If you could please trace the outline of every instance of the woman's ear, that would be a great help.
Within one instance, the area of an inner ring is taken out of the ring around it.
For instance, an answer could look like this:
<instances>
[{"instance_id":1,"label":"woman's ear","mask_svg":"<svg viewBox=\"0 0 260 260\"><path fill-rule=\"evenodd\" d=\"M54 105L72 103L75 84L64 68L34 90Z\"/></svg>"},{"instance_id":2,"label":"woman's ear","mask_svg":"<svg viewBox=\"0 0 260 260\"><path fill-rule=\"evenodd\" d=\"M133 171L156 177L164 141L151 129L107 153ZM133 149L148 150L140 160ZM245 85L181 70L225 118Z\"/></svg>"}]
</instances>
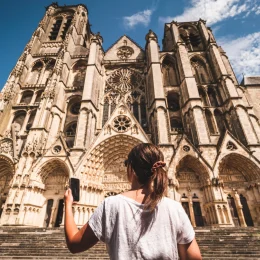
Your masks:
<instances>
[{"instance_id":1,"label":"woman's ear","mask_svg":"<svg viewBox=\"0 0 260 260\"><path fill-rule=\"evenodd\" d=\"M132 183L135 177L135 174L133 169L131 165L129 164L128 163L127 170L127 177L129 182Z\"/></svg>"}]
</instances>

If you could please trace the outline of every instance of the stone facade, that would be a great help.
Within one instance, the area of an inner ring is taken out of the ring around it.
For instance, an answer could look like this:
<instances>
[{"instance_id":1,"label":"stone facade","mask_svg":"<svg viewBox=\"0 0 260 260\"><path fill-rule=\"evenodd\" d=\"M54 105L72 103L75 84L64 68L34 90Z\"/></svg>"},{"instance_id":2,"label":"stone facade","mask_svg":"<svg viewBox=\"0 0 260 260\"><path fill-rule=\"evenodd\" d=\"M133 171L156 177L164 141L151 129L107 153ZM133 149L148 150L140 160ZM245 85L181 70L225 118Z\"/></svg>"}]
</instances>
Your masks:
<instances>
[{"instance_id":1,"label":"stone facade","mask_svg":"<svg viewBox=\"0 0 260 260\"><path fill-rule=\"evenodd\" d=\"M153 142L161 147L167 164L169 183L168 196L182 203L194 226L260 226L260 130L258 116L260 78L252 78L239 85L225 53L216 42L212 33L203 20L189 22L165 24L163 46L160 51L156 34L150 30L146 36L146 45L144 49L127 36L123 36L105 52L102 47L102 36L91 32L86 7L82 5L60 7L55 3L46 8L46 13L11 73L0 97L0 187L1 225L23 225L43 227L59 226L63 224L63 193L70 177L80 178L81 197L80 202L74 206L74 216L78 226L82 226L105 197L117 194L130 188L123 163L132 147L141 142Z\"/></svg>"}]
</instances>

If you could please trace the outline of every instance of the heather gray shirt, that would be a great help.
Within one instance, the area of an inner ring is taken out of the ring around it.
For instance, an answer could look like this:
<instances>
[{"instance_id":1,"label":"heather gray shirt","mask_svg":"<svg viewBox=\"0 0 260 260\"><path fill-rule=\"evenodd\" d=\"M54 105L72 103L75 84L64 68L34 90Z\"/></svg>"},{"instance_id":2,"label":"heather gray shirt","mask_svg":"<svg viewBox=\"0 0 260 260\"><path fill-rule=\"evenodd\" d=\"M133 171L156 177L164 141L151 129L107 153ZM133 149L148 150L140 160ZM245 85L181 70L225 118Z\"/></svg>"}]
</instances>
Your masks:
<instances>
[{"instance_id":1,"label":"heather gray shirt","mask_svg":"<svg viewBox=\"0 0 260 260\"><path fill-rule=\"evenodd\" d=\"M159 202L154 212L152 213L144 209L144 205L122 195L107 197L96 210L89 220L89 224L98 239L106 243L109 251L110 259L115 260L126 260L145 259L150 260L154 259L167 260L178 259L178 255L177 244L186 244L191 242L194 238L195 234L187 215L180 203L165 197Z\"/></svg>"}]
</instances>

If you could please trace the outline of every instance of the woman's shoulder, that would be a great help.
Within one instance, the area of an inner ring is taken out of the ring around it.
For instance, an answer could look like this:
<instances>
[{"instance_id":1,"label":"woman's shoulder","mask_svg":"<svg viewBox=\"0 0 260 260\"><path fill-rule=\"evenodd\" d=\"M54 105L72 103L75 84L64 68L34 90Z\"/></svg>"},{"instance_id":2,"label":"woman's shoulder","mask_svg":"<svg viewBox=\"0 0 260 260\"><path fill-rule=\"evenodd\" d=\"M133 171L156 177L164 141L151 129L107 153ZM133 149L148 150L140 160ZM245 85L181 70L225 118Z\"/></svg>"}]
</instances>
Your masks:
<instances>
[{"instance_id":1,"label":"woman's shoulder","mask_svg":"<svg viewBox=\"0 0 260 260\"><path fill-rule=\"evenodd\" d=\"M176 210L176 209L179 210L177 209L182 209L182 206L180 202L172 199L168 197L163 197L162 202L163 204L170 208L172 208Z\"/></svg>"}]
</instances>

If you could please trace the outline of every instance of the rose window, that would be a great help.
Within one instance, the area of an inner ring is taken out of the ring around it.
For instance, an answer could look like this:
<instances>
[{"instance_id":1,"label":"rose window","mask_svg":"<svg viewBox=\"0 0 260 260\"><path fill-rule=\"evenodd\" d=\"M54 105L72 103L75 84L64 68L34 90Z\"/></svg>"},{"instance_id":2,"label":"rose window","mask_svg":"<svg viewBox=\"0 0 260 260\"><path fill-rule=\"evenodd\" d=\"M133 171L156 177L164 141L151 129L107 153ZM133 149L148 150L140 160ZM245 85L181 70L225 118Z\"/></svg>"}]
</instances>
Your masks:
<instances>
[{"instance_id":1,"label":"rose window","mask_svg":"<svg viewBox=\"0 0 260 260\"><path fill-rule=\"evenodd\" d=\"M116 117L113 122L113 126L115 130L122 133L122 132L126 132L129 128L131 126L131 122L130 118L126 117L128 116L121 115L117 117Z\"/></svg>"},{"instance_id":2,"label":"rose window","mask_svg":"<svg viewBox=\"0 0 260 260\"><path fill-rule=\"evenodd\" d=\"M120 59L124 60L129 58L133 55L134 51L131 47L127 46L123 46L121 47L120 47L117 53L117 55Z\"/></svg>"},{"instance_id":3,"label":"rose window","mask_svg":"<svg viewBox=\"0 0 260 260\"><path fill-rule=\"evenodd\" d=\"M106 83L105 93L106 92L107 93L110 91L120 92L120 93L124 94L132 90L137 87L142 87L144 84L144 79L141 74L135 71L136 70L126 69L119 69L115 71L114 71L109 78Z\"/></svg>"}]
</instances>

